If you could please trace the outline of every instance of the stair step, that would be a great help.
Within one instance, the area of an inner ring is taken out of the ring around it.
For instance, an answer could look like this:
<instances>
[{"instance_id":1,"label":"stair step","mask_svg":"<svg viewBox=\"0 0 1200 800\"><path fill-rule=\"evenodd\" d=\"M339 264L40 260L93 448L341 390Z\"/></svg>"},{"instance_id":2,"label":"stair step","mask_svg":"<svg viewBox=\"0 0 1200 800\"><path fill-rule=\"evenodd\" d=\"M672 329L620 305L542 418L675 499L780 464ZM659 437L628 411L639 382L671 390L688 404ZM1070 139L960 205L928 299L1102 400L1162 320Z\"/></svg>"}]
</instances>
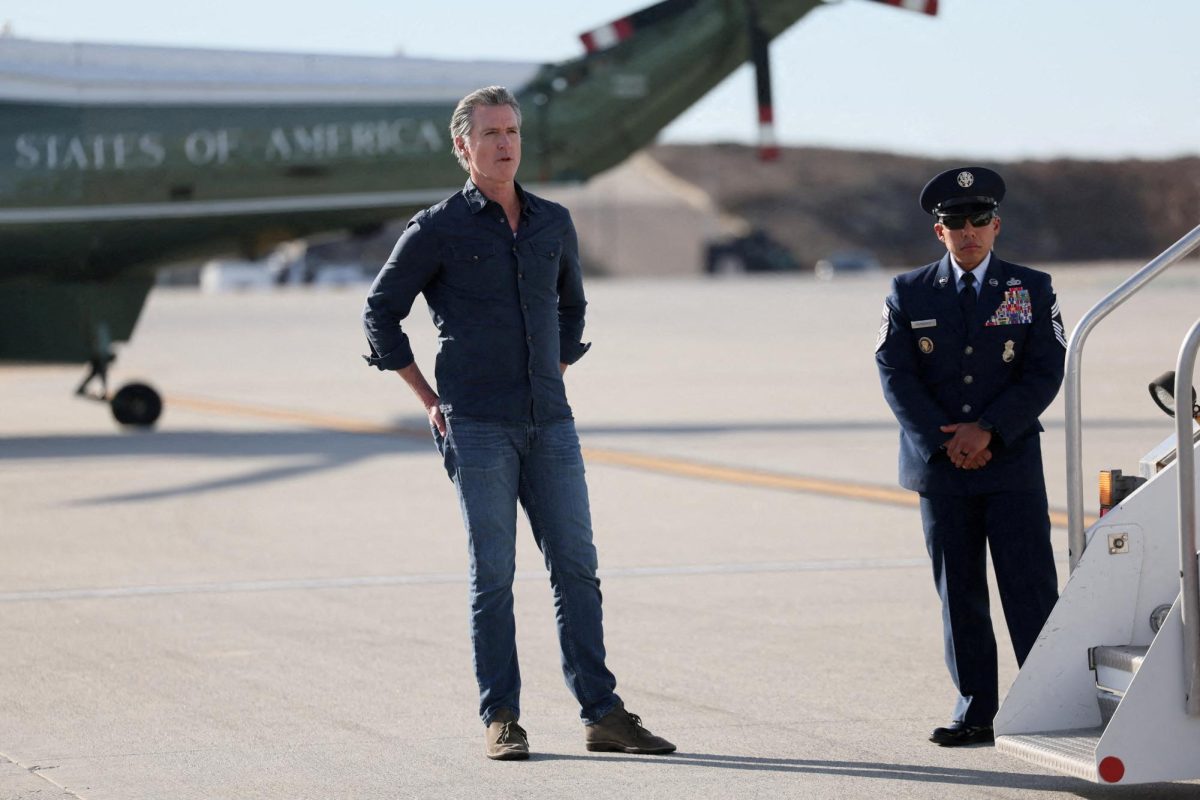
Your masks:
<instances>
[{"instance_id":1,"label":"stair step","mask_svg":"<svg viewBox=\"0 0 1200 800\"><path fill-rule=\"evenodd\" d=\"M1045 732L1041 733L1001 735L996 738L995 745L998 751L1046 768L1091 782L1100 782L1095 757L1096 749L1104 730L1103 726L1093 728Z\"/></svg>"},{"instance_id":2,"label":"stair step","mask_svg":"<svg viewBox=\"0 0 1200 800\"><path fill-rule=\"evenodd\" d=\"M1120 645L1115 646L1099 646L1092 648L1092 660L1097 667L1102 665L1136 674L1149 648L1148 646Z\"/></svg>"},{"instance_id":3,"label":"stair step","mask_svg":"<svg viewBox=\"0 0 1200 800\"><path fill-rule=\"evenodd\" d=\"M1104 726L1110 722L1123 696L1103 689L1098 689L1097 694L1098 703Z\"/></svg>"},{"instance_id":4,"label":"stair step","mask_svg":"<svg viewBox=\"0 0 1200 800\"><path fill-rule=\"evenodd\" d=\"M1140 667L1148 650L1148 646L1117 645L1115 646L1098 646L1091 649L1089 656L1095 672L1097 687L1122 696Z\"/></svg>"}]
</instances>

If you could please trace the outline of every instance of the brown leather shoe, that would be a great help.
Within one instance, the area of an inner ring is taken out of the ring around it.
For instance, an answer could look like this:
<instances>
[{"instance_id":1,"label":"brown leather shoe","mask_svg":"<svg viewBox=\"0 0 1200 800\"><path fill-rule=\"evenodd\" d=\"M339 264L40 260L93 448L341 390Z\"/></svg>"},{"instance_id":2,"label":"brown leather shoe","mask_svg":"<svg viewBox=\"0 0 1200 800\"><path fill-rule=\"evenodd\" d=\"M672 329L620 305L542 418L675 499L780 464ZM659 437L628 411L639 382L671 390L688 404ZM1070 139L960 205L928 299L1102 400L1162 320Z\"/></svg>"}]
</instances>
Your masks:
<instances>
[{"instance_id":1,"label":"brown leather shoe","mask_svg":"<svg viewBox=\"0 0 1200 800\"><path fill-rule=\"evenodd\" d=\"M485 733L485 755L491 760L523 760L529 758L529 747L526 731L517 724L517 716L509 709L500 709L494 716Z\"/></svg>"},{"instance_id":2,"label":"brown leather shoe","mask_svg":"<svg viewBox=\"0 0 1200 800\"><path fill-rule=\"evenodd\" d=\"M585 727L586 750L593 751L621 752L636 754L667 754L675 751L676 746L661 737L654 735L643 727L639 717L626 711L622 703L598 721Z\"/></svg>"}]
</instances>

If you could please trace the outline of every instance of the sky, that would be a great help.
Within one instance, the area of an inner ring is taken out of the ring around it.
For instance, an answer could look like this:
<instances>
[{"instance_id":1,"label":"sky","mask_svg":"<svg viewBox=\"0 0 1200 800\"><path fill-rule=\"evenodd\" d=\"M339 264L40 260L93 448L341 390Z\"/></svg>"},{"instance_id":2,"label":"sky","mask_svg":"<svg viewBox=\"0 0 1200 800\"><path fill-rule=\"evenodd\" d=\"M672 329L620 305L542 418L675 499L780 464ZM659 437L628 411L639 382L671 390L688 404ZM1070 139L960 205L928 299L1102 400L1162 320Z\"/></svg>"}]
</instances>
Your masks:
<instances>
[{"instance_id":1,"label":"sky","mask_svg":"<svg viewBox=\"0 0 1200 800\"><path fill-rule=\"evenodd\" d=\"M776 40L772 48L777 134L784 145L826 146L978 160L1168 158L1200 154L1200 64L1195 37L1200 28L1200 3L1196 0L942 0L937 18L859 0L844 0L814 10ZM174 3L163 0L4 0L0 19L15 35L30 38L305 52L554 61L582 54L579 34L648 5L650 0L591 0L587 3L522 0L346 0L316 4L274 0L207 0L203 3ZM752 72L744 66L659 135L663 142L756 142L757 126Z\"/></svg>"}]
</instances>

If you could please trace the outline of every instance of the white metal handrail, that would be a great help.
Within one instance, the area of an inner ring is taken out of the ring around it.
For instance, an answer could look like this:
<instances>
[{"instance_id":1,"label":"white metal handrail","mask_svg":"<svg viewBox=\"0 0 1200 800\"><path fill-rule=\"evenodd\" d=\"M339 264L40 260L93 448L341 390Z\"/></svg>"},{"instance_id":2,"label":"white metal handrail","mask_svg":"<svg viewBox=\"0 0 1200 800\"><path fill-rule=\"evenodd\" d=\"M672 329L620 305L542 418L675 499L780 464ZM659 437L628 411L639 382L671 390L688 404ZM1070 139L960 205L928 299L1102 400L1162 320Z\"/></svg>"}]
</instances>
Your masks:
<instances>
[{"instance_id":1,"label":"white metal handrail","mask_svg":"<svg viewBox=\"0 0 1200 800\"><path fill-rule=\"evenodd\" d=\"M1200 716L1200 572L1197 561L1196 536L1195 455L1192 437L1193 426L1192 403L1192 378L1200 346L1200 321L1196 321L1181 346L1178 358L1174 391L1177 452L1179 529L1180 541L1180 602L1182 618L1184 663L1186 687L1186 713L1191 716Z\"/></svg>"},{"instance_id":2,"label":"white metal handrail","mask_svg":"<svg viewBox=\"0 0 1200 800\"><path fill-rule=\"evenodd\" d=\"M1197 226L1177 242L1103 298L1084 315L1073 331L1068 344L1064 380L1066 426L1068 517L1069 569L1073 572L1086 546L1084 519L1082 470L1081 401L1081 367L1083 346L1092 329L1105 317L1159 274L1200 246L1200 226Z\"/></svg>"}]
</instances>

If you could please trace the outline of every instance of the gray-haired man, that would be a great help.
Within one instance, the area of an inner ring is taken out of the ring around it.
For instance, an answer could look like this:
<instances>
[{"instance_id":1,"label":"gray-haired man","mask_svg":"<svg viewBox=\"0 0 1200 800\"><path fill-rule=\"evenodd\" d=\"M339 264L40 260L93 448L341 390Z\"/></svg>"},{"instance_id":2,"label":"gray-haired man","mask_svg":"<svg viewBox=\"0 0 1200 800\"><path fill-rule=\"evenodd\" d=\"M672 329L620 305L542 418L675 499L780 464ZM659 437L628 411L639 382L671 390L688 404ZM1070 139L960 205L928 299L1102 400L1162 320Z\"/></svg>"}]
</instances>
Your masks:
<instances>
[{"instance_id":1,"label":"gray-haired man","mask_svg":"<svg viewBox=\"0 0 1200 800\"><path fill-rule=\"evenodd\" d=\"M413 217L372 287L363 316L371 352L369 364L399 372L423 404L446 469L457 490L469 542L472 639L487 757L503 760L528 758L526 732L518 725L520 678L515 642L512 585L515 569L516 504L522 504L547 565L554 594L562 665L566 682L581 706L587 749L652 754L673 752L674 745L646 730L615 693L615 679L605 666L600 591L582 458L562 374L589 349L581 340L585 306L575 229L567 209L524 191L515 180L521 157L520 110L515 98L503 87L485 87L462 99L450 122L455 155L471 176L462 191ZM401 326L417 294L423 293L439 332L435 393L419 370Z\"/></svg>"}]
</instances>

